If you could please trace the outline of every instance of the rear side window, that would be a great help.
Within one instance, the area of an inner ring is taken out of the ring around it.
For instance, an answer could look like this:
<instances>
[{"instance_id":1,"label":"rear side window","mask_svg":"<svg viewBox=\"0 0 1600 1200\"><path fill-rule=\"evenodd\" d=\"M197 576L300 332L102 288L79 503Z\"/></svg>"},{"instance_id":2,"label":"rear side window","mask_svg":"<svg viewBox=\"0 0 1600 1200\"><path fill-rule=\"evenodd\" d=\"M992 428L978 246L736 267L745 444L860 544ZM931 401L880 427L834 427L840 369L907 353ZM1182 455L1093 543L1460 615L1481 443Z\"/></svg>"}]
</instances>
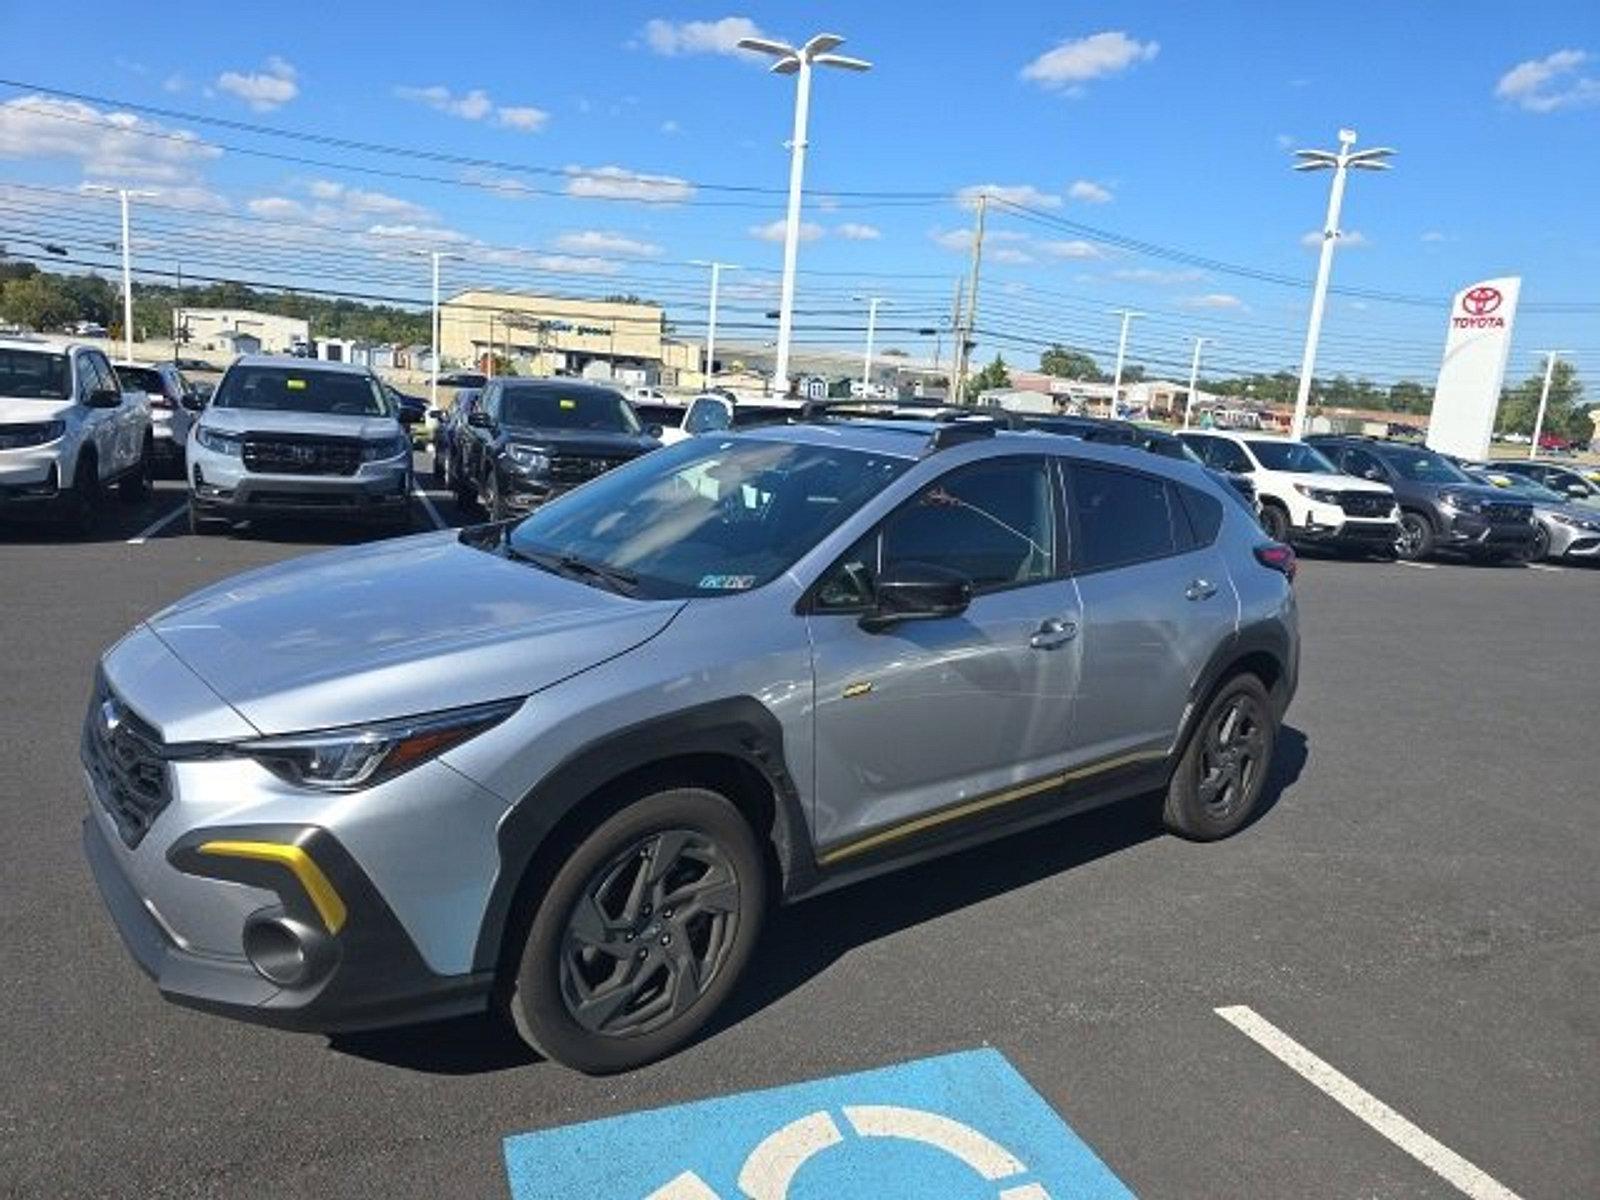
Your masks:
<instances>
[{"instance_id":1,"label":"rear side window","mask_svg":"<svg viewBox=\"0 0 1600 1200\"><path fill-rule=\"evenodd\" d=\"M1206 546L1214 542L1220 530L1223 518L1223 507L1221 502L1211 495L1188 485L1178 484L1173 487L1193 538L1192 544L1196 546Z\"/></svg>"},{"instance_id":2,"label":"rear side window","mask_svg":"<svg viewBox=\"0 0 1600 1200\"><path fill-rule=\"evenodd\" d=\"M1164 480L1120 469L1076 463L1068 471L1069 494L1077 525L1075 565L1081 570L1092 571L1169 556L1178 551L1168 487Z\"/></svg>"}]
</instances>

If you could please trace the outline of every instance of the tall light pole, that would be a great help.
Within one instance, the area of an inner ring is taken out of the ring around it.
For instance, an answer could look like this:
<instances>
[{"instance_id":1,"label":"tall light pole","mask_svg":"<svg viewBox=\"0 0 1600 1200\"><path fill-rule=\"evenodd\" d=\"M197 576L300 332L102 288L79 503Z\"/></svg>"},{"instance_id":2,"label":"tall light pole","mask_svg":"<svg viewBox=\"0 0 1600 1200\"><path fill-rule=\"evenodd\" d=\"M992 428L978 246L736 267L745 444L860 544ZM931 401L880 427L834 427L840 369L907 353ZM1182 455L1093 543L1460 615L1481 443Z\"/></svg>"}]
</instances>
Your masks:
<instances>
[{"instance_id":1,"label":"tall light pole","mask_svg":"<svg viewBox=\"0 0 1600 1200\"><path fill-rule=\"evenodd\" d=\"M868 71L872 65L864 60L832 53L845 40L839 35L824 33L813 37L798 48L772 39L749 37L739 39L738 47L775 57L772 73L798 76L792 138L790 142L791 156L777 353L773 381L775 391L786 395L789 388L789 363L796 264L797 260L811 75L813 66L829 66L856 71Z\"/></svg>"},{"instance_id":2,"label":"tall light pole","mask_svg":"<svg viewBox=\"0 0 1600 1200\"><path fill-rule=\"evenodd\" d=\"M1546 357L1546 367L1537 414L1528 456L1530 460L1537 458L1557 357L1570 352L1562 350L1541 351Z\"/></svg>"},{"instance_id":3,"label":"tall light pole","mask_svg":"<svg viewBox=\"0 0 1600 1200\"><path fill-rule=\"evenodd\" d=\"M1202 347L1210 339L1197 336L1194 340L1194 346L1189 385L1184 413L1183 428L1188 429L1191 425L1192 411L1197 387Z\"/></svg>"},{"instance_id":4,"label":"tall light pole","mask_svg":"<svg viewBox=\"0 0 1600 1200\"><path fill-rule=\"evenodd\" d=\"M432 271L431 280L432 319L431 324L432 338L430 371L429 404L430 412L438 409L437 391L438 385L441 332L440 280L440 262L447 260L457 261L462 256L436 250L426 250L413 248L411 254L431 258Z\"/></svg>"},{"instance_id":5,"label":"tall light pole","mask_svg":"<svg viewBox=\"0 0 1600 1200\"><path fill-rule=\"evenodd\" d=\"M133 360L132 339L131 257L129 201L134 198L150 198L159 194L153 191L118 188L95 184L83 185L83 191L101 194L116 194L120 197L121 220L122 276L124 314L123 327L125 347L125 362Z\"/></svg>"},{"instance_id":6,"label":"tall light pole","mask_svg":"<svg viewBox=\"0 0 1600 1200\"><path fill-rule=\"evenodd\" d=\"M1318 271L1313 296L1290 436L1298 440L1303 434L1335 243L1340 236L1339 221L1347 174L1350 169L1371 170L1387 170L1390 166L1385 160L1396 151L1382 147L1356 152L1351 149L1357 139L1356 131L1342 128L1338 134L1340 148L1337 152L1317 150L1296 150L1295 155L1302 160L1294 166L1294 170L1305 171L1332 169L1334 173L1322 238Z\"/></svg>"},{"instance_id":7,"label":"tall light pole","mask_svg":"<svg viewBox=\"0 0 1600 1200\"><path fill-rule=\"evenodd\" d=\"M1114 374L1111 417L1118 416L1117 408L1120 402L1122 380L1130 325L1132 320L1145 315L1141 312L1123 309L1114 311L1121 315L1121 325Z\"/></svg>"},{"instance_id":8,"label":"tall light pole","mask_svg":"<svg viewBox=\"0 0 1600 1200\"><path fill-rule=\"evenodd\" d=\"M865 300L868 305L868 315L863 372L863 398L871 398L871 374L875 333L876 318L879 307L887 302L884 298L876 296L866 296L856 295L851 298L858 302Z\"/></svg>"},{"instance_id":9,"label":"tall light pole","mask_svg":"<svg viewBox=\"0 0 1600 1200\"><path fill-rule=\"evenodd\" d=\"M708 390L714 380L715 366L715 347L718 298L720 274L722 270L736 270L741 268L736 264L705 260L692 260L694 265L709 267L711 273L706 340L706 353L704 383Z\"/></svg>"}]
</instances>

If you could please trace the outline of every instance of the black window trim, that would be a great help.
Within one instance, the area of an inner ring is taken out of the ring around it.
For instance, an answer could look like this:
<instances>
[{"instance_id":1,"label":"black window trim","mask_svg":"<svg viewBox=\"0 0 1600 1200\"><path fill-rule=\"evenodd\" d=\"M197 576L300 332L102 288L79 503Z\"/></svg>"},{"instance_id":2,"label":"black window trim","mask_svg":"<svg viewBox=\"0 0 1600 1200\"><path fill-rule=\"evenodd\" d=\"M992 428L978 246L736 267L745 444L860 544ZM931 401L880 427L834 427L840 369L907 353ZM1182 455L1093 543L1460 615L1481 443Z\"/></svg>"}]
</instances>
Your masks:
<instances>
[{"instance_id":1,"label":"black window trim","mask_svg":"<svg viewBox=\"0 0 1600 1200\"><path fill-rule=\"evenodd\" d=\"M1168 522L1174 548L1171 552L1128 559L1101 566L1089 566L1081 563L1075 550L1084 544L1076 506L1069 503L1070 536L1074 552L1069 564L1073 577L1085 577L1179 557L1207 547L1198 544L1189 525L1187 513L1182 513L1183 529L1190 534L1188 538L1180 537L1179 512L1174 509L1179 502L1173 491L1174 483L1169 477L1120 464L1088 459L1072 459L1062 464L1069 470L1085 467L1135 476L1161 484L1167 508ZM1063 480L1070 501L1070 476Z\"/></svg>"}]
</instances>

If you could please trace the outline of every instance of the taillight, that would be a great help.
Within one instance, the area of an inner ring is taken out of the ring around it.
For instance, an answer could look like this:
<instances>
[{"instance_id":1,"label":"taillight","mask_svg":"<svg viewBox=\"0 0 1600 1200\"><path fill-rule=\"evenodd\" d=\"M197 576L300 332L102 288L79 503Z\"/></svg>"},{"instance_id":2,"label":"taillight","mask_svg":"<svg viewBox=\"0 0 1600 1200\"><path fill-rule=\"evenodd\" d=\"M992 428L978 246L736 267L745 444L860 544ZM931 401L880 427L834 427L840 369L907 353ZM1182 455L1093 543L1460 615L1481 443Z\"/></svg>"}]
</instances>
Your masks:
<instances>
[{"instance_id":1,"label":"taillight","mask_svg":"<svg viewBox=\"0 0 1600 1200\"><path fill-rule=\"evenodd\" d=\"M1253 547L1256 560L1264 566L1282 573L1292 582L1296 575L1297 563L1295 552L1290 546L1275 542L1268 542Z\"/></svg>"}]
</instances>

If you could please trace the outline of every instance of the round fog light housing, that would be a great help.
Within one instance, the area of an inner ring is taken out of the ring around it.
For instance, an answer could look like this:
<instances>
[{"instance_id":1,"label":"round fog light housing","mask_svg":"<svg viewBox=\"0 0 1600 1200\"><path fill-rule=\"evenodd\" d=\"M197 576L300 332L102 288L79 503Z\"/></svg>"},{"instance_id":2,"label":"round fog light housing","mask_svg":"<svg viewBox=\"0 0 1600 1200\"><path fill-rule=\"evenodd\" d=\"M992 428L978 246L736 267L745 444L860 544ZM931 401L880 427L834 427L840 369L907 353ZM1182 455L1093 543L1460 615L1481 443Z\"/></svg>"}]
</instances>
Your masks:
<instances>
[{"instance_id":1,"label":"round fog light housing","mask_svg":"<svg viewBox=\"0 0 1600 1200\"><path fill-rule=\"evenodd\" d=\"M279 909L254 913L246 921L243 932L243 949L252 966L263 978L280 987L293 988L305 986L323 975L332 963L332 941L324 934L306 924L285 915Z\"/></svg>"}]
</instances>

